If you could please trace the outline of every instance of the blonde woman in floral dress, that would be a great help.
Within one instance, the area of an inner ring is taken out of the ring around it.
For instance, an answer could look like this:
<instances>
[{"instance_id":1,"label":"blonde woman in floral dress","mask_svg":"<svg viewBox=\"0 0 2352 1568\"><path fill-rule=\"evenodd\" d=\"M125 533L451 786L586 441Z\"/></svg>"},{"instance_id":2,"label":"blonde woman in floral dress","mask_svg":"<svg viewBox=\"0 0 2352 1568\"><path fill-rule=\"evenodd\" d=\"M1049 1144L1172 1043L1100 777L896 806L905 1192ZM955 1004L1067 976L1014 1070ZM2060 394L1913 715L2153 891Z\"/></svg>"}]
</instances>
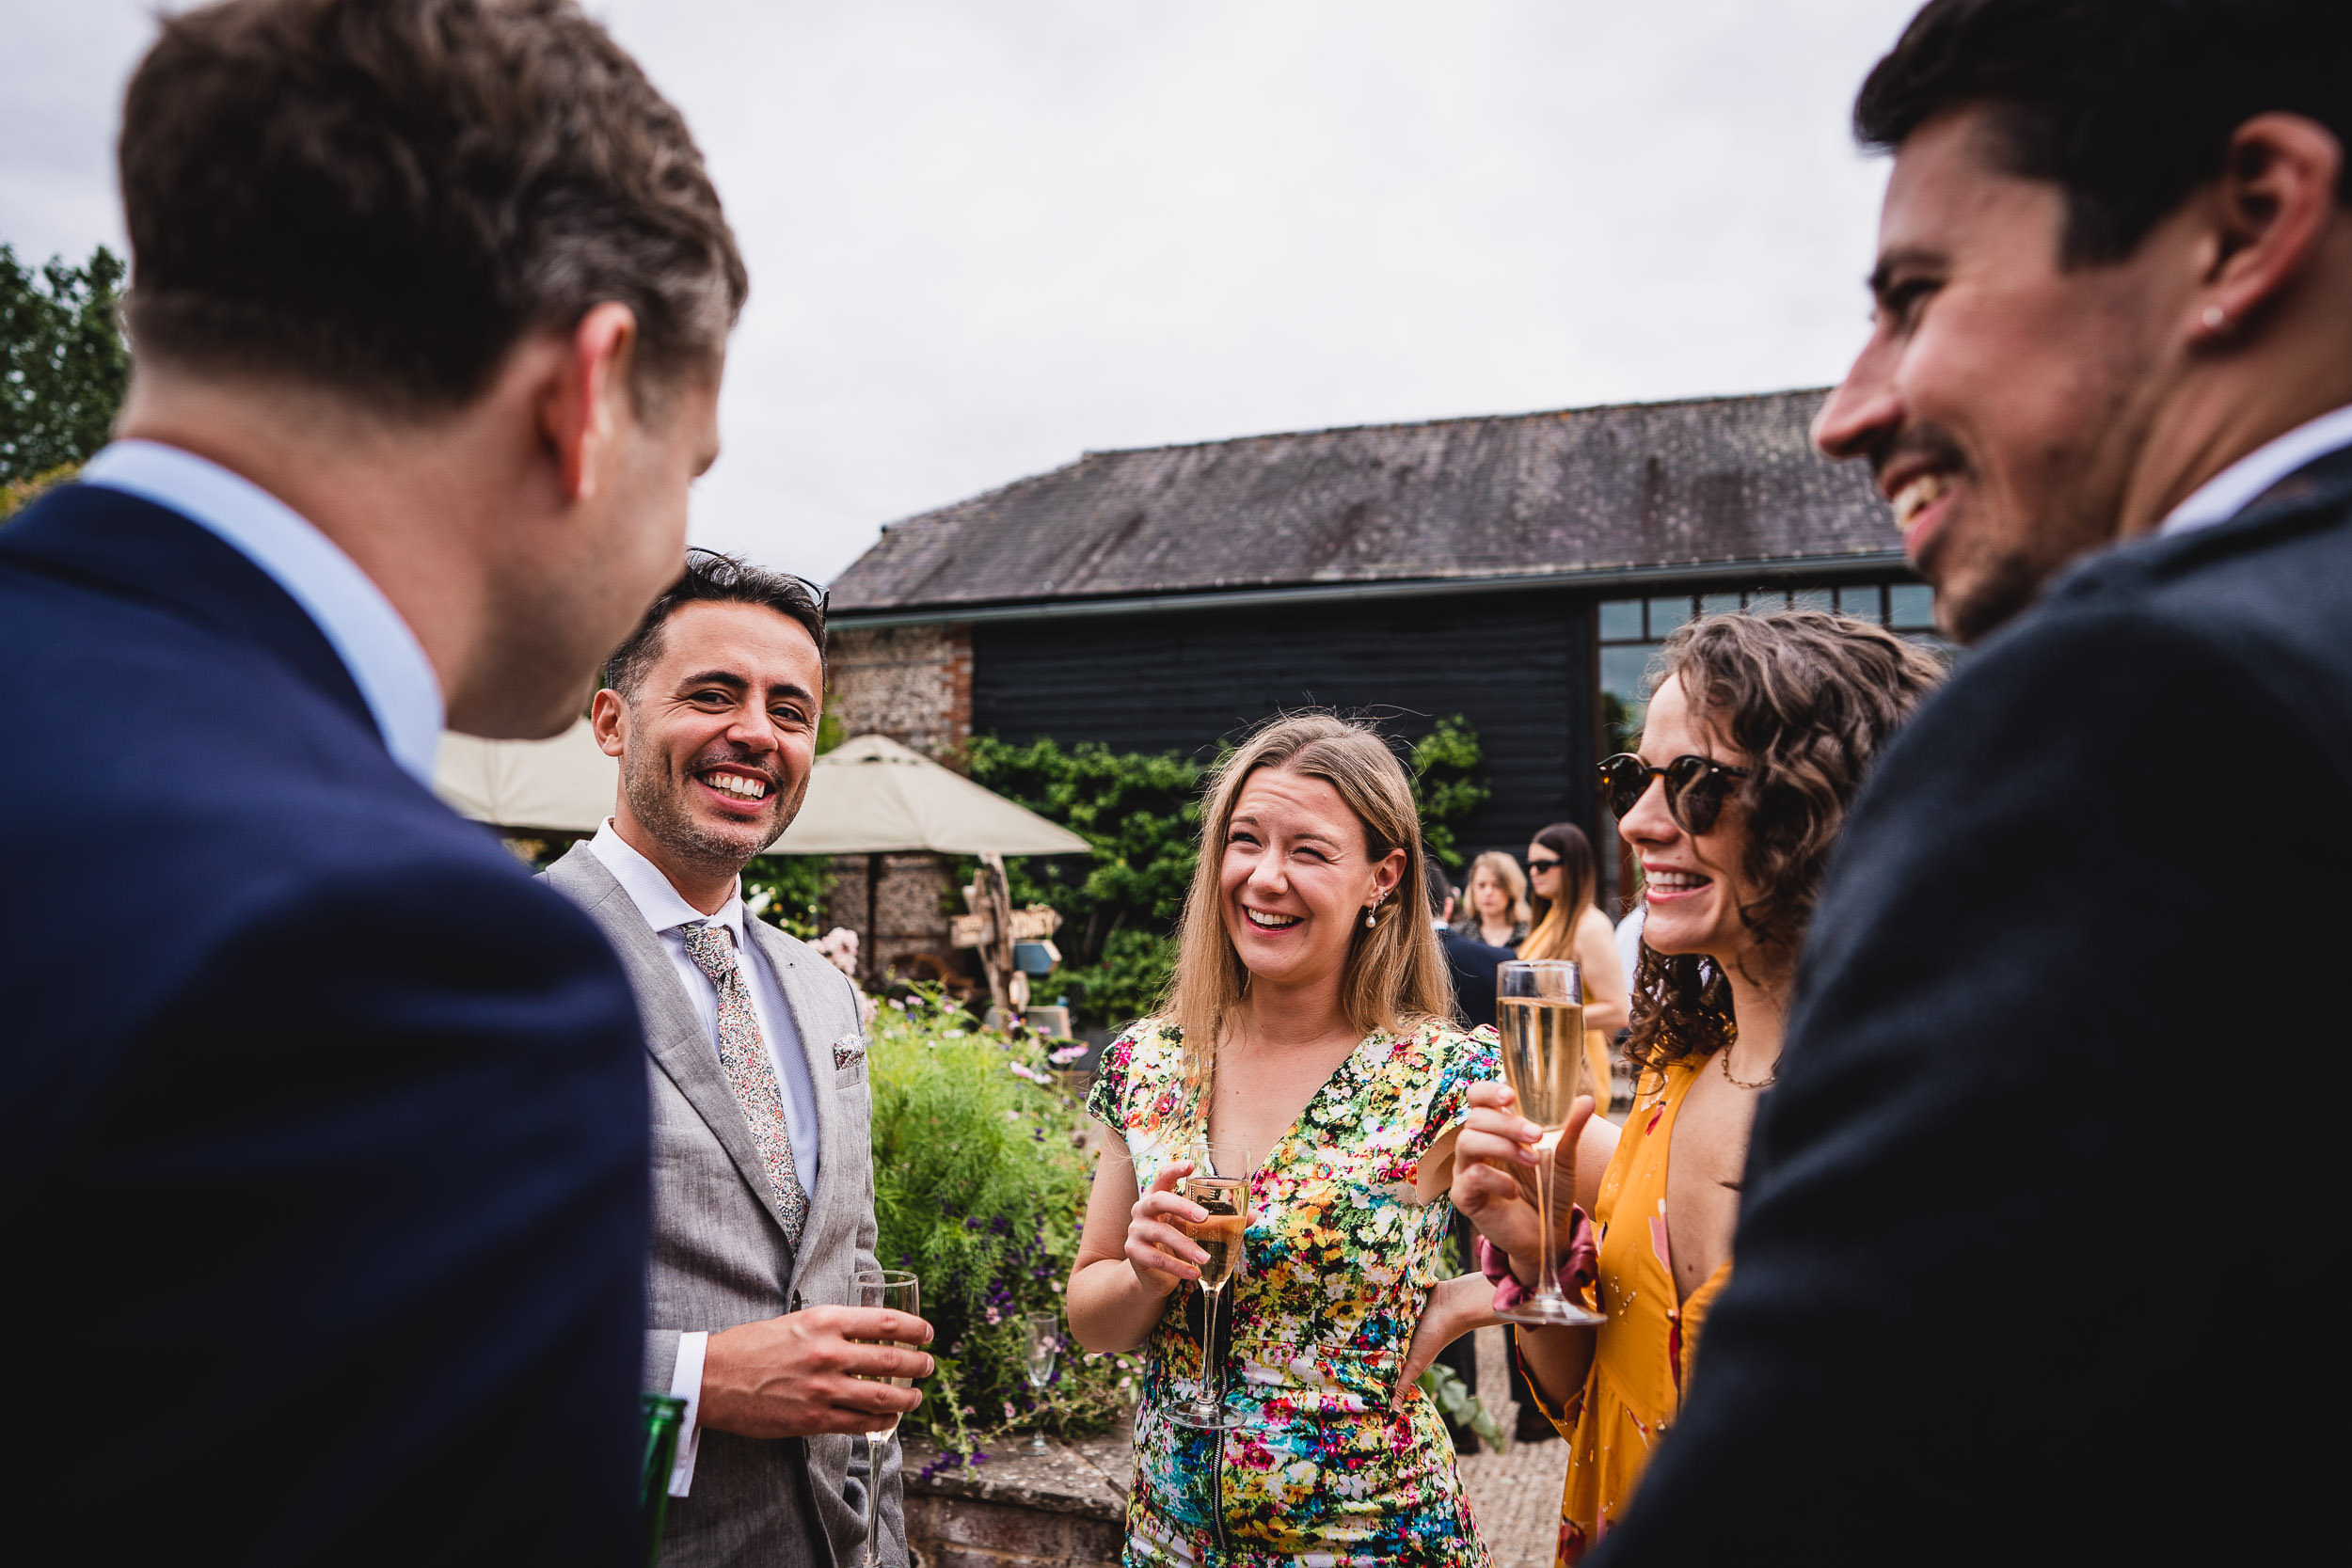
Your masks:
<instances>
[{"instance_id":1,"label":"blonde woman in floral dress","mask_svg":"<svg viewBox=\"0 0 2352 1568\"><path fill-rule=\"evenodd\" d=\"M1479 1275L1443 1277L1449 1201L1417 1202L1422 1156L1463 1117L1470 1085L1498 1074L1492 1034L1454 1030L1449 985L1426 909L1418 819L1403 768L1373 731L1323 715L1282 718L1261 729L1212 777L1175 978L1161 1016L1140 1022L1108 1050L1089 1107L1109 1129L1068 1295L1073 1335L1090 1351L1148 1352L1125 1557L1129 1565L1483 1565L1488 1560L1468 1511L1442 1420L1415 1382L1445 1343L1491 1319L1492 1288ZM1197 1325L1186 1323L1203 1254L1177 1227L1204 1215L1175 1194L1186 1143L1247 1148L1255 1160L1243 1265L1225 1291L1231 1342L1220 1347L1236 1430L1205 1433L1172 1423L1168 1413L1202 1368Z\"/></svg>"}]
</instances>

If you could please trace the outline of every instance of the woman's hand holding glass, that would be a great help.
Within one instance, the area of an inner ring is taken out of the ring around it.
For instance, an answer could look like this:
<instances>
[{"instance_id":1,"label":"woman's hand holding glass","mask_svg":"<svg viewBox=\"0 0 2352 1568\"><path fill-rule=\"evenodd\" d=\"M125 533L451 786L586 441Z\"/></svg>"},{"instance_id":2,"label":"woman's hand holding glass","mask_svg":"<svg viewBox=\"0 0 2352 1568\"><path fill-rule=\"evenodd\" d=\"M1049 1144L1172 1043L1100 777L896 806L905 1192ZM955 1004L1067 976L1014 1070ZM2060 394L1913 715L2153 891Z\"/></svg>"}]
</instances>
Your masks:
<instances>
[{"instance_id":1,"label":"woman's hand holding glass","mask_svg":"<svg viewBox=\"0 0 2352 1568\"><path fill-rule=\"evenodd\" d=\"M1167 1297L1185 1283L1200 1279L1200 1266L1208 1261L1208 1253L1188 1238L1179 1225L1197 1225L1209 1218L1206 1210L1178 1195L1175 1189L1195 1168L1193 1161L1176 1160L1165 1166L1133 1207L1123 1252L1143 1290L1154 1296Z\"/></svg>"},{"instance_id":2,"label":"woman's hand holding glass","mask_svg":"<svg viewBox=\"0 0 2352 1568\"><path fill-rule=\"evenodd\" d=\"M1534 1286L1542 1249L1535 1181L1536 1172L1547 1153L1553 1161L1554 1180L1571 1194L1575 1191L1577 1142L1595 1110L1591 1096L1578 1096L1556 1143L1546 1140L1545 1130L1518 1113L1516 1094L1502 1082L1486 1082L1472 1085L1469 1093L1470 1109L1454 1150L1454 1173L1451 1195L1454 1205L1493 1247L1508 1255L1514 1275L1524 1285ZM1552 1217L1554 1255L1565 1247L1573 1222L1573 1206L1564 1200L1554 1205Z\"/></svg>"}]
</instances>

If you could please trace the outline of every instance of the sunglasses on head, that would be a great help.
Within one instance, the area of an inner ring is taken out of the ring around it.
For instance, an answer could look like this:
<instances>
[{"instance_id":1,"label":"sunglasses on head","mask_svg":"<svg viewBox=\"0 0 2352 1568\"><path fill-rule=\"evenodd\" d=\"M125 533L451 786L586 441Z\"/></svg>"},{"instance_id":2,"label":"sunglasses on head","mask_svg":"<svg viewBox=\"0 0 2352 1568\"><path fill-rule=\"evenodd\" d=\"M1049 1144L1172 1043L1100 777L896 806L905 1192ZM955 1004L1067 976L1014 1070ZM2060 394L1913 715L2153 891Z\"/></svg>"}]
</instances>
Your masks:
<instances>
[{"instance_id":1,"label":"sunglasses on head","mask_svg":"<svg viewBox=\"0 0 2352 1568\"><path fill-rule=\"evenodd\" d=\"M1605 760L1599 767L1601 784L1612 813L1621 819L1629 816L1648 789L1652 777L1664 778L1668 809L1676 821L1688 832L1701 836L1712 829L1734 786L1731 781L1750 777L1748 770L1731 768L1692 753L1682 756L1662 767L1652 768L1633 753L1620 753Z\"/></svg>"}]
</instances>

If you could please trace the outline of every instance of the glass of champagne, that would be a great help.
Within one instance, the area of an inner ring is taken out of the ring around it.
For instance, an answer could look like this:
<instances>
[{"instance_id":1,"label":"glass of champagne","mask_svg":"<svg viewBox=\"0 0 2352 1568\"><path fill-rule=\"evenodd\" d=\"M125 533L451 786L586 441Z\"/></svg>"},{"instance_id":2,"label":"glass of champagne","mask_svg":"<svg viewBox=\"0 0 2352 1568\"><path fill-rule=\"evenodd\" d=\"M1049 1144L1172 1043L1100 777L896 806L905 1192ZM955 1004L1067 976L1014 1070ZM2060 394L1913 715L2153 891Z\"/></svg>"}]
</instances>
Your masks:
<instances>
[{"instance_id":1,"label":"glass of champagne","mask_svg":"<svg viewBox=\"0 0 2352 1568\"><path fill-rule=\"evenodd\" d=\"M1041 1393L1052 1381L1061 1340L1058 1314L1051 1312L1037 1312L1025 1315L1027 1379L1032 1389ZM1051 1450L1041 1427L1033 1433L1028 1449L1032 1454L1042 1454Z\"/></svg>"},{"instance_id":2,"label":"glass of champagne","mask_svg":"<svg viewBox=\"0 0 2352 1568\"><path fill-rule=\"evenodd\" d=\"M1561 1291L1555 1275L1552 1218L1558 1141L1577 1096L1589 1091L1584 1084L1584 1024L1580 965L1568 960L1513 960L1501 965L1498 972L1498 1012L1503 1069L1522 1115L1555 1136L1537 1144L1540 1160L1534 1173L1539 1236L1539 1275L1535 1289L1514 1308L1496 1314L1508 1321L1530 1325L1590 1325L1603 1320Z\"/></svg>"},{"instance_id":3,"label":"glass of champagne","mask_svg":"<svg viewBox=\"0 0 2352 1568\"><path fill-rule=\"evenodd\" d=\"M909 1272L886 1270L858 1274L852 1284L852 1305L864 1307L882 1307L920 1316L917 1276ZM893 1414L876 1429L866 1433L868 1473L866 1480L867 1517L866 1540L860 1568L883 1568L879 1547L881 1444L894 1433L899 1418ZM898 1387L912 1386L912 1377L875 1377L859 1374L869 1381L884 1382Z\"/></svg>"},{"instance_id":4,"label":"glass of champagne","mask_svg":"<svg viewBox=\"0 0 2352 1568\"><path fill-rule=\"evenodd\" d=\"M1223 1289L1242 1265L1250 1203L1250 1152L1238 1145L1201 1142L1185 1146L1177 1156L1193 1164L1193 1172L1179 1180L1178 1195L1206 1211L1207 1218L1196 1224L1179 1222L1177 1227L1209 1255L1199 1280L1202 1291L1201 1373L1191 1401L1179 1402L1169 1414L1177 1425L1202 1431L1229 1431L1239 1424L1225 1409L1225 1369L1216 1352L1216 1323Z\"/></svg>"}]
</instances>

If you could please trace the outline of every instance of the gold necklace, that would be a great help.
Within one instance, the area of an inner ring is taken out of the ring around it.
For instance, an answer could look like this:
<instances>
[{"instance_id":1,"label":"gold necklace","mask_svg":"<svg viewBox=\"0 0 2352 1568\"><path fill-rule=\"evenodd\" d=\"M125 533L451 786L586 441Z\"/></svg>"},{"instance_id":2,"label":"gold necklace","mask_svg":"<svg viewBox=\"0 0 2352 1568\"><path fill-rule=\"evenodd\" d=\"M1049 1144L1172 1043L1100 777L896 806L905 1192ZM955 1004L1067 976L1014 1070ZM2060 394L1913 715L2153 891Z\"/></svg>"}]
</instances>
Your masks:
<instances>
[{"instance_id":1,"label":"gold necklace","mask_svg":"<svg viewBox=\"0 0 2352 1568\"><path fill-rule=\"evenodd\" d=\"M1725 1045L1719 1054L1719 1064L1725 1079L1737 1087L1747 1090L1758 1090L1771 1086L1777 1082L1777 1056L1764 1079L1752 1083L1740 1080L1734 1075L1729 1068L1730 1045Z\"/></svg>"}]
</instances>

